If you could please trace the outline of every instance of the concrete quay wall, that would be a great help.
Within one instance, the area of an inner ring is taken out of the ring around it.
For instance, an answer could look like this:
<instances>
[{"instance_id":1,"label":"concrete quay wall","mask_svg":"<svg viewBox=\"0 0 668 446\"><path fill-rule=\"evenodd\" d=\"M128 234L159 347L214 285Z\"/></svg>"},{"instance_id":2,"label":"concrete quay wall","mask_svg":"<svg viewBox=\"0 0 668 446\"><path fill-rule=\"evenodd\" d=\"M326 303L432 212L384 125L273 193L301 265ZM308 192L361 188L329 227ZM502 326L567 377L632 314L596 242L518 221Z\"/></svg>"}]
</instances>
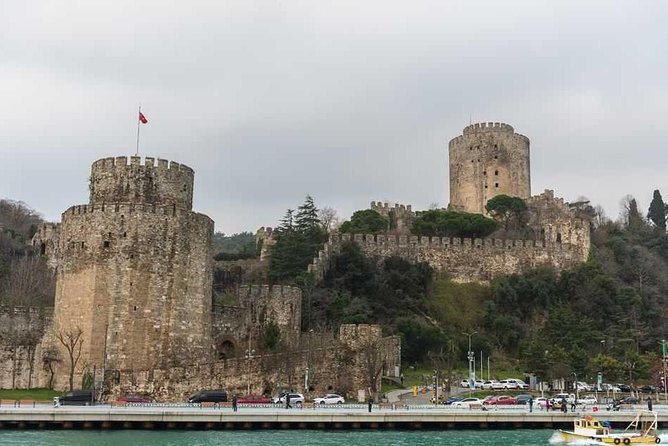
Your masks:
<instances>
[{"instance_id":1,"label":"concrete quay wall","mask_svg":"<svg viewBox=\"0 0 668 446\"><path fill-rule=\"evenodd\" d=\"M555 412L482 411L477 410L407 409L375 406L370 413L364 408L308 409L256 408L242 407L235 413L228 407L219 408L179 407L160 407L152 408L99 406L95 407L67 408L40 407L19 409L11 408L0 408L0 428L19 429L225 429L429 429L492 429L531 428L542 429L571 428L574 414ZM624 428L636 413L628 410L627 412L584 412L610 421L616 429ZM660 429L668 427L668 411L659 411L658 416Z\"/></svg>"}]
</instances>

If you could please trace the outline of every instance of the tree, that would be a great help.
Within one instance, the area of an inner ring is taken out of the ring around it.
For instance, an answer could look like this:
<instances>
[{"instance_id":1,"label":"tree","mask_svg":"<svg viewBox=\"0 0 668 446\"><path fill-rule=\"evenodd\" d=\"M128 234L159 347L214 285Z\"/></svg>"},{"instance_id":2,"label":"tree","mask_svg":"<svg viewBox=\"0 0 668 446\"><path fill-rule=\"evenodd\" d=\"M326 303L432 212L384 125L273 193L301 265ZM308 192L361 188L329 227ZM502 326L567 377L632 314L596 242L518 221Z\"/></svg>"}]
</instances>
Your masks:
<instances>
[{"instance_id":1,"label":"tree","mask_svg":"<svg viewBox=\"0 0 668 446\"><path fill-rule=\"evenodd\" d=\"M455 212L438 209L434 209L417 213L412 225L411 232L416 235L444 237L485 237L491 234L497 229L497 225L494 221L479 214L475 214L462 212Z\"/></svg>"},{"instance_id":2,"label":"tree","mask_svg":"<svg viewBox=\"0 0 668 446\"><path fill-rule=\"evenodd\" d=\"M298 275L303 274L324 243L327 239L327 233L322 229L318 214L318 210L313 201L312 197L307 196L305 202L298 209L296 213L289 208L276 232L276 242L270 253L269 276L273 281L293 282Z\"/></svg>"},{"instance_id":3,"label":"tree","mask_svg":"<svg viewBox=\"0 0 668 446\"><path fill-rule=\"evenodd\" d=\"M376 234L387 231L389 228L389 220L376 211L369 209L367 210L361 210L354 212L350 220L343 223L340 228L341 232L356 234Z\"/></svg>"},{"instance_id":4,"label":"tree","mask_svg":"<svg viewBox=\"0 0 668 446\"><path fill-rule=\"evenodd\" d=\"M279 344L281 339L281 335L280 328L276 322L272 320L265 324L262 337L262 343L265 350L270 351L275 351Z\"/></svg>"},{"instance_id":5,"label":"tree","mask_svg":"<svg viewBox=\"0 0 668 446\"><path fill-rule=\"evenodd\" d=\"M502 194L494 197L488 201L485 207L488 213L503 223L506 230L512 228L517 229L524 223L523 220L527 211L527 206L524 200L518 197L513 197Z\"/></svg>"},{"instance_id":6,"label":"tree","mask_svg":"<svg viewBox=\"0 0 668 446\"><path fill-rule=\"evenodd\" d=\"M74 330L60 331L55 335L59 341L65 348L67 350L69 362L69 391L73 390L74 385L73 384L75 369L80 359L83 342L83 330L77 326Z\"/></svg>"},{"instance_id":7,"label":"tree","mask_svg":"<svg viewBox=\"0 0 668 446\"><path fill-rule=\"evenodd\" d=\"M362 346L360 350L361 360L361 365L363 369L369 391L374 396L374 400L378 401L378 392L380 389L380 377L382 372L386 366L387 359L382 350L382 346L380 340L367 340Z\"/></svg>"},{"instance_id":8,"label":"tree","mask_svg":"<svg viewBox=\"0 0 668 446\"><path fill-rule=\"evenodd\" d=\"M337 212L334 208L326 207L321 209L318 213L319 221L320 219L322 229L328 234L334 231L338 228L340 224Z\"/></svg>"},{"instance_id":9,"label":"tree","mask_svg":"<svg viewBox=\"0 0 668 446\"><path fill-rule=\"evenodd\" d=\"M49 372L49 379L47 387L49 389L53 389L53 383L55 372L55 366L61 361L59 351L54 348L49 348L43 352L42 359L43 369Z\"/></svg>"},{"instance_id":10,"label":"tree","mask_svg":"<svg viewBox=\"0 0 668 446\"><path fill-rule=\"evenodd\" d=\"M653 198L650 205L647 217L657 228L663 232L665 232L666 228L666 206L663 200L659 190L655 190L653 194Z\"/></svg>"}]
</instances>

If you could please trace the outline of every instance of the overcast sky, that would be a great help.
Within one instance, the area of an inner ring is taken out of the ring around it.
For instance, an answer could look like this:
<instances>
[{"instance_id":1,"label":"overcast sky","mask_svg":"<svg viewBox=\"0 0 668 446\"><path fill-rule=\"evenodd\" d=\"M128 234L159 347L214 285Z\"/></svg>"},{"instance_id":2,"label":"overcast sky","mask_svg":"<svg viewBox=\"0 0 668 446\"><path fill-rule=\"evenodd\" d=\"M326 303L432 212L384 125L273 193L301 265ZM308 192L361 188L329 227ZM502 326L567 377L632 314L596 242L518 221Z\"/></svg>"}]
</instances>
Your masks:
<instances>
[{"instance_id":1,"label":"overcast sky","mask_svg":"<svg viewBox=\"0 0 668 446\"><path fill-rule=\"evenodd\" d=\"M0 197L23 201L53 222L71 205L87 203L90 166L97 158L134 154L138 104L150 122L142 127L140 154L178 161L195 169L194 209L215 219L216 230L231 233L275 225L287 208L296 208L309 193L320 207L334 207L343 219L375 200L412 204L415 210L448 203L447 143L470 122L506 121L531 140L532 194L548 188L571 202L584 195L616 219L621 198L631 193L646 211L655 188L668 195L666 149L668 122L668 1L401 1L164 1L18 1L0 0Z\"/></svg>"}]
</instances>

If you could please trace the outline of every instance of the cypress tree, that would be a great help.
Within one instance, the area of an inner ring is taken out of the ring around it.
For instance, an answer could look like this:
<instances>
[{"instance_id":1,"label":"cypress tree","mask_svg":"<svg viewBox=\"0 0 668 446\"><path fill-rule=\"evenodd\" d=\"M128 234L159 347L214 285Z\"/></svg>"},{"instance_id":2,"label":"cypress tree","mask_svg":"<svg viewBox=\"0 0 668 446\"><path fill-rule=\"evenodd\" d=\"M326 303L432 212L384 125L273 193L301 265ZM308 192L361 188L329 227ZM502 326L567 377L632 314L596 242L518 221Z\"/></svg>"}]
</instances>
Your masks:
<instances>
[{"instance_id":1,"label":"cypress tree","mask_svg":"<svg viewBox=\"0 0 668 446\"><path fill-rule=\"evenodd\" d=\"M655 190L653 194L653 198L650 205L649 210L647 217L649 219L653 222L656 227L664 231L666 230L666 206L663 200L659 190Z\"/></svg>"}]
</instances>

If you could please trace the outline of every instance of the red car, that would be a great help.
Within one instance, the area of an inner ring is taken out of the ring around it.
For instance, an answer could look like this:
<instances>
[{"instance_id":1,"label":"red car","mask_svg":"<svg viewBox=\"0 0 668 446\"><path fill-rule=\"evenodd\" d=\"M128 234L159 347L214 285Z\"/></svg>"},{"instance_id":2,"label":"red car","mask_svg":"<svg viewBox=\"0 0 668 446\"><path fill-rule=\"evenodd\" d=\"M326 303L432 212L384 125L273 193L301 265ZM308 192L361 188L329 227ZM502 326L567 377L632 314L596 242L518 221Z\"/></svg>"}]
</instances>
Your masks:
<instances>
[{"instance_id":1,"label":"red car","mask_svg":"<svg viewBox=\"0 0 668 446\"><path fill-rule=\"evenodd\" d=\"M483 402L483 404L490 405L516 405L518 401L514 397L506 395L502 395L494 397L493 397L488 400Z\"/></svg>"},{"instance_id":2,"label":"red car","mask_svg":"<svg viewBox=\"0 0 668 446\"><path fill-rule=\"evenodd\" d=\"M238 397L237 403L240 404L271 404L271 401L269 397L263 396L248 395L246 396L242 396Z\"/></svg>"}]
</instances>

